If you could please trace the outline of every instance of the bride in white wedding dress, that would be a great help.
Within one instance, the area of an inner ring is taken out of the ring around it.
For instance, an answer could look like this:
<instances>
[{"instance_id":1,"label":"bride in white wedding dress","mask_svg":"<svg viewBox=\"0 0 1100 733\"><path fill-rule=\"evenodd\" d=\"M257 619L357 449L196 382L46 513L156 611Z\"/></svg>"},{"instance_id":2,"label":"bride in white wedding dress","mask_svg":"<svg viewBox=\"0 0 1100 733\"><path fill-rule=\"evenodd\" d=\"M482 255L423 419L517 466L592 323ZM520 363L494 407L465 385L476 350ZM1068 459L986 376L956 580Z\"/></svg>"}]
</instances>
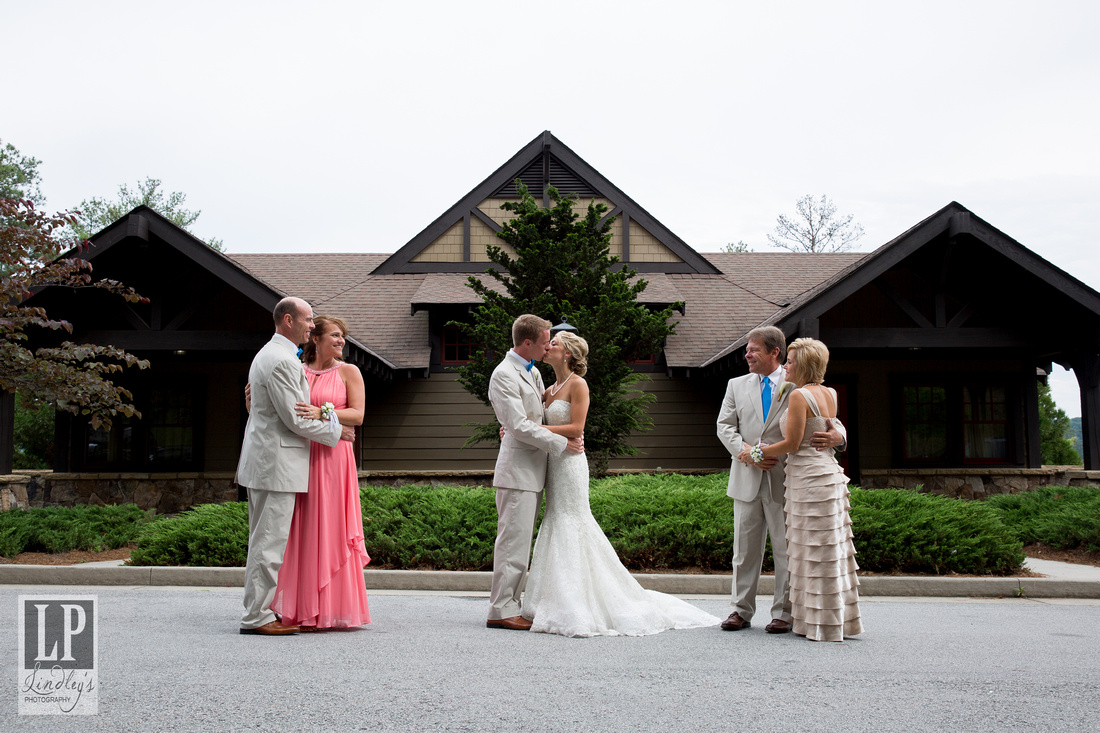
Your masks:
<instances>
[{"instance_id":1,"label":"bride in white wedding dress","mask_svg":"<svg viewBox=\"0 0 1100 733\"><path fill-rule=\"evenodd\" d=\"M668 630L718 625L719 619L673 596L643 589L624 567L591 512L589 502L589 477L587 459L583 454L565 454L548 458L545 513L535 545L522 606L523 616L533 621L531 631L578 637L609 635L648 635ZM589 404L589 388L583 377L587 369L588 344L581 337L562 332L553 339L545 361L554 368L557 379L544 393L546 428L569 438L582 436Z\"/></svg>"}]
</instances>

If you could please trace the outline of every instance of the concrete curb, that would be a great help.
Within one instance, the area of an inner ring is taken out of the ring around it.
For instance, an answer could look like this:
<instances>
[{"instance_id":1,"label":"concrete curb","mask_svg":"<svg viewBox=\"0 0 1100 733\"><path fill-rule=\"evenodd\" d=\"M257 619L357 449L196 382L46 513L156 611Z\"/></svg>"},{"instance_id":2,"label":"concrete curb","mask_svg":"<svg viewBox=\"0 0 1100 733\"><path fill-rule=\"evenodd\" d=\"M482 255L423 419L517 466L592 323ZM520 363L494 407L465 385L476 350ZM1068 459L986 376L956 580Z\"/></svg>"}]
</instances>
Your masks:
<instances>
[{"instance_id":1,"label":"concrete curb","mask_svg":"<svg viewBox=\"0 0 1100 733\"><path fill-rule=\"evenodd\" d=\"M867 576L860 578L860 596L952 597L1008 597L1100 599L1100 581L1023 577L974 578L968 577ZM168 567L112 567L0 565L0 585L165 586L243 587L244 568ZM485 572L383 570L367 570L363 571L367 590L437 591L450 592L489 592L492 573ZM653 574L634 574L643 587L663 592L684 595L729 595L731 591L731 575ZM769 576L762 576L758 588L760 595L773 594L774 580Z\"/></svg>"}]
</instances>

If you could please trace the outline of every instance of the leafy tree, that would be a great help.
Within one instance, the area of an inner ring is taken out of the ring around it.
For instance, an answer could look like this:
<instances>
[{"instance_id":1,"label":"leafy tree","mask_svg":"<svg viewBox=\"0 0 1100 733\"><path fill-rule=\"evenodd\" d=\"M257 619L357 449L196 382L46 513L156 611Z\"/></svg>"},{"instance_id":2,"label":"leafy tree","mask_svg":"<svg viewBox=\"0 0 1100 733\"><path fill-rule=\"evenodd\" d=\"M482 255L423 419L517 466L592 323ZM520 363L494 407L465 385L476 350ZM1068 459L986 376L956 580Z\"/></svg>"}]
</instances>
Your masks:
<instances>
[{"instance_id":1,"label":"leafy tree","mask_svg":"<svg viewBox=\"0 0 1100 733\"><path fill-rule=\"evenodd\" d=\"M76 256L76 251L60 257L63 246L56 234L79 221L73 213L47 215L36 210L29 200L0 199L0 389L19 393L32 405L49 404L60 410L88 416L93 427L110 427L112 417L120 413L127 416L137 415L130 392L112 383L107 376L124 370L124 366L148 367L148 362L111 346L81 345L66 341L57 346L39 348L32 353L25 345L31 328L72 332L72 325L67 321L50 318L43 307L26 305L26 300L36 288L48 286L71 288L95 287L117 294L130 302L148 302L131 289L114 280L92 280L92 263Z\"/></svg>"},{"instance_id":2,"label":"leafy tree","mask_svg":"<svg viewBox=\"0 0 1100 733\"><path fill-rule=\"evenodd\" d=\"M725 253L747 253L753 251L748 244L741 240L736 243L728 243L721 251Z\"/></svg>"},{"instance_id":3,"label":"leafy tree","mask_svg":"<svg viewBox=\"0 0 1100 733\"><path fill-rule=\"evenodd\" d=\"M825 252L842 252L852 249L865 232L859 223L852 224L853 216L837 217L836 206L823 194L818 202L807 194L796 201L796 216L792 218L782 214L778 216L774 232L767 235L773 245L790 251L814 253Z\"/></svg>"},{"instance_id":4,"label":"leafy tree","mask_svg":"<svg viewBox=\"0 0 1100 733\"><path fill-rule=\"evenodd\" d=\"M648 284L630 268L615 269L618 259L609 255L612 219L600 221L609 208L603 204L591 202L584 217L574 211L575 197L562 197L554 187L548 188L552 206L542 209L520 180L516 181L521 200L502 205L515 215L497 235L515 251L514 259L502 247L488 246L488 257L495 266L486 271L503 292L471 276L468 284L484 302L474 311L472 324L454 323L485 347L457 372L464 388L489 406L488 385L494 367L511 346L511 324L522 313L535 313L556 323L564 316L590 344L589 371L586 377L592 397L585 429L585 447L594 476L604 474L611 457L636 454L637 450L626 442L630 432L648 430L652 424L645 406L656 398L636 388L647 377L632 370L628 362L657 353L675 325L668 323L673 307L654 312L636 301ZM496 420L477 426L467 445L499 438Z\"/></svg>"},{"instance_id":5,"label":"leafy tree","mask_svg":"<svg viewBox=\"0 0 1100 733\"><path fill-rule=\"evenodd\" d=\"M38 169L41 161L30 156L24 156L11 143L0 144L0 199L14 199L29 200L40 207L46 202L40 191L41 178Z\"/></svg>"},{"instance_id":6,"label":"leafy tree","mask_svg":"<svg viewBox=\"0 0 1100 733\"><path fill-rule=\"evenodd\" d=\"M14 445L14 469L45 469L51 467L54 436L54 423L55 411L51 405L28 405L28 400L16 392L15 399Z\"/></svg>"},{"instance_id":7,"label":"leafy tree","mask_svg":"<svg viewBox=\"0 0 1100 733\"><path fill-rule=\"evenodd\" d=\"M1066 436L1072 439L1075 448L1076 450L1076 446L1083 445L1083 436L1082 417L1070 418L1070 433Z\"/></svg>"},{"instance_id":8,"label":"leafy tree","mask_svg":"<svg viewBox=\"0 0 1100 733\"><path fill-rule=\"evenodd\" d=\"M1068 436L1072 433L1071 422L1066 413L1057 406L1052 396L1049 385L1039 385L1039 407L1041 450L1041 457L1043 465L1081 465L1082 460L1074 445L1074 440Z\"/></svg>"},{"instance_id":9,"label":"leafy tree","mask_svg":"<svg viewBox=\"0 0 1100 733\"><path fill-rule=\"evenodd\" d=\"M136 190L131 191L127 184L120 185L117 201L111 201L98 197L83 200L77 208L86 220L72 225L72 233L79 239L88 239L95 233L112 223L139 205L145 205L161 214L178 226L188 231L201 214L201 210L192 211L183 207L187 195L179 191L166 194L160 189L162 183L159 179L148 177L143 181L138 181ZM215 250L224 251L223 240L212 238L205 242Z\"/></svg>"}]
</instances>

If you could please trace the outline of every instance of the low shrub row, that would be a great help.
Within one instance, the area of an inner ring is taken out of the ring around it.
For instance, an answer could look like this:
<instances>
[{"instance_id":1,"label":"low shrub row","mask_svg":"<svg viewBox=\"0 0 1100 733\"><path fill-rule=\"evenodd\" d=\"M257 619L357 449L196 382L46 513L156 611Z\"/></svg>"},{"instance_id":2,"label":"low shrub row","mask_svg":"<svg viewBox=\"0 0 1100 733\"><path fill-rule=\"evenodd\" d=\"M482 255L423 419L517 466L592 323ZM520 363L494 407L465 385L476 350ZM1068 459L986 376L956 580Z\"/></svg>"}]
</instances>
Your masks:
<instances>
[{"instance_id":1,"label":"low shrub row","mask_svg":"<svg viewBox=\"0 0 1100 733\"><path fill-rule=\"evenodd\" d=\"M1018 571L1023 559L1021 542L989 505L903 491L867 491L852 489L853 530L861 568L876 572L1008 574ZM731 565L734 503L725 496L726 475L706 476L630 476L606 478L592 483L591 502L593 513L626 566L634 570L690 569L723 572ZM483 487L367 487L361 490L366 544L374 567L413 569L486 570L491 569L496 520L493 489ZM246 541L244 504L201 508L147 529L132 560L136 564L243 565ZM236 537L236 553L224 547Z\"/></svg>"},{"instance_id":2,"label":"low shrub row","mask_svg":"<svg viewBox=\"0 0 1100 733\"><path fill-rule=\"evenodd\" d=\"M122 547L136 542L141 529L153 518L134 504L124 505L59 507L33 509L25 511L19 509L0 512L0 556L11 557L24 552L60 553L77 550L94 552Z\"/></svg>"},{"instance_id":3,"label":"low shrub row","mask_svg":"<svg viewBox=\"0 0 1100 733\"><path fill-rule=\"evenodd\" d=\"M1052 487L1028 493L994 497L984 502L969 502L907 491L851 489L852 519L859 564L864 571L892 573L957 573L1002 575L1017 572L1023 560L1022 543L1042 542L1056 548L1100 550L1100 490ZM592 511L626 566L634 570L686 569L727 572L732 554L733 502L725 496L726 475L686 476L669 474L610 477L591 483ZM0 512L0 554L9 556L26 551L58 552L75 549L97 550L137 543L131 557L134 565L244 566L247 548L247 506L243 502L201 506L174 517L152 519L134 505ZM361 490L366 544L374 567L473 570L490 570L496 526L494 490L484 487L403 487L366 487Z\"/></svg>"},{"instance_id":4,"label":"low shrub row","mask_svg":"<svg viewBox=\"0 0 1100 733\"><path fill-rule=\"evenodd\" d=\"M993 496L985 502L996 510L1006 524L1010 526L1024 544L1041 542L1056 549L1067 550L1081 549L1092 552L1100 552L1100 490L1083 487L1044 487L1027 493Z\"/></svg>"}]
</instances>

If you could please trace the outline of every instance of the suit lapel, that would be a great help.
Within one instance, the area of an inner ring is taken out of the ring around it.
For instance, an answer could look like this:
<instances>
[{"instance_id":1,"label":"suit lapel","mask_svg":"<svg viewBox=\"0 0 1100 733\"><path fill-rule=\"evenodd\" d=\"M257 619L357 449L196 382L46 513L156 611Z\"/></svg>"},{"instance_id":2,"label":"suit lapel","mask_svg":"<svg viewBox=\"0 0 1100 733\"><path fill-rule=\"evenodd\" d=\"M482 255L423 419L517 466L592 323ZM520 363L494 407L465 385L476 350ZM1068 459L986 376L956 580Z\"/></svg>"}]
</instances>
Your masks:
<instances>
[{"instance_id":1,"label":"suit lapel","mask_svg":"<svg viewBox=\"0 0 1100 733\"><path fill-rule=\"evenodd\" d=\"M749 389L749 399L754 408L756 414L760 419L762 425L767 423L764 419L760 380L752 380L751 377L748 381Z\"/></svg>"},{"instance_id":2,"label":"suit lapel","mask_svg":"<svg viewBox=\"0 0 1100 733\"><path fill-rule=\"evenodd\" d=\"M786 381L781 379L773 389L773 402L769 412L767 421L765 422L765 426L770 425L777 417L781 411L779 408L787 399L793 385L789 385Z\"/></svg>"},{"instance_id":3,"label":"suit lapel","mask_svg":"<svg viewBox=\"0 0 1100 733\"><path fill-rule=\"evenodd\" d=\"M530 371L525 368L514 361L512 361L512 365L516 370L521 380L535 391L541 402L542 394L538 387L534 373L533 375L534 367Z\"/></svg>"}]
</instances>

